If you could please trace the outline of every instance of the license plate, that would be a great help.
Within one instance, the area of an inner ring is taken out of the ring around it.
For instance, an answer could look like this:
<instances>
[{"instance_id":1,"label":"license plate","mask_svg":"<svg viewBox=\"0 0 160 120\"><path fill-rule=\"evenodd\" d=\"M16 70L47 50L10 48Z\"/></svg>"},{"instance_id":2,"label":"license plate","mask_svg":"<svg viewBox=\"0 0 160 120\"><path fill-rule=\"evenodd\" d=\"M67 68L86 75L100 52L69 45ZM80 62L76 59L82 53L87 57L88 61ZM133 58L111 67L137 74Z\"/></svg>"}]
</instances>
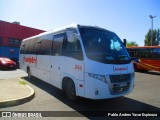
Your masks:
<instances>
[{"instance_id":1,"label":"license plate","mask_svg":"<svg viewBox=\"0 0 160 120\"><path fill-rule=\"evenodd\" d=\"M127 83L125 82L121 82L123 83L119 83L119 85L120 87L127 86Z\"/></svg>"},{"instance_id":2,"label":"license plate","mask_svg":"<svg viewBox=\"0 0 160 120\"><path fill-rule=\"evenodd\" d=\"M12 65L10 65L10 67L15 67Z\"/></svg>"}]
</instances>

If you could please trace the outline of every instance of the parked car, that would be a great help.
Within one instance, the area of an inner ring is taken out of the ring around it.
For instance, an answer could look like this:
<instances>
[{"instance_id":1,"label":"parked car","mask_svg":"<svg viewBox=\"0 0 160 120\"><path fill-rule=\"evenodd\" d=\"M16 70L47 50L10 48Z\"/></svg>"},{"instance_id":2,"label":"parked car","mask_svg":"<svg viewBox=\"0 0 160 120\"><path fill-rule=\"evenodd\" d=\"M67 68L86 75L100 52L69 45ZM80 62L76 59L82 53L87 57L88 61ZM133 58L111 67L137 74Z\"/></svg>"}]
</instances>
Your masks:
<instances>
[{"instance_id":1,"label":"parked car","mask_svg":"<svg viewBox=\"0 0 160 120\"><path fill-rule=\"evenodd\" d=\"M16 58L9 58L16 63L17 70L19 67L19 60Z\"/></svg>"},{"instance_id":2,"label":"parked car","mask_svg":"<svg viewBox=\"0 0 160 120\"><path fill-rule=\"evenodd\" d=\"M16 63L8 58L4 57L0 57L0 69L4 69L2 70L7 69L16 69Z\"/></svg>"}]
</instances>

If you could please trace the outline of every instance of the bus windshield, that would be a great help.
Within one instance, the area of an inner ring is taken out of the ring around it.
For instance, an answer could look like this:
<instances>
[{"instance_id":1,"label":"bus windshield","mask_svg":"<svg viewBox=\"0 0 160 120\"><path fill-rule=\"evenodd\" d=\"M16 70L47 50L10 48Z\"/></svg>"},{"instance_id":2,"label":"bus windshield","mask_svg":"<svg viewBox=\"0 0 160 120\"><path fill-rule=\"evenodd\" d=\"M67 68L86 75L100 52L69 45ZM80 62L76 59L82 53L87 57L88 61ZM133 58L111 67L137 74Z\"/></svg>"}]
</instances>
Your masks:
<instances>
[{"instance_id":1,"label":"bus windshield","mask_svg":"<svg viewBox=\"0 0 160 120\"><path fill-rule=\"evenodd\" d=\"M124 64L132 62L123 44L119 38L115 33L105 30L97 28L93 28L81 27L80 30L80 32L82 39L85 51L88 58L93 60L96 61L109 64Z\"/></svg>"}]
</instances>

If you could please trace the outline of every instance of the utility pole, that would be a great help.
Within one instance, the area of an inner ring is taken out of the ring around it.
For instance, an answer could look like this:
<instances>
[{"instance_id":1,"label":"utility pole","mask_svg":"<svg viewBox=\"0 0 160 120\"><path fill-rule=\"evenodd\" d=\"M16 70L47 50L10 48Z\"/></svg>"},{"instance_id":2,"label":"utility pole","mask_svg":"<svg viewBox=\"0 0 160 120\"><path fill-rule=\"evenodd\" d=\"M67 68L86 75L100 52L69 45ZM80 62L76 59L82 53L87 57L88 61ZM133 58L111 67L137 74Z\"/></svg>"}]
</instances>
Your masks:
<instances>
[{"instance_id":1,"label":"utility pole","mask_svg":"<svg viewBox=\"0 0 160 120\"><path fill-rule=\"evenodd\" d=\"M151 19L151 47L153 44L152 45L153 36L153 18L157 17L155 16L149 15L149 16Z\"/></svg>"}]
</instances>

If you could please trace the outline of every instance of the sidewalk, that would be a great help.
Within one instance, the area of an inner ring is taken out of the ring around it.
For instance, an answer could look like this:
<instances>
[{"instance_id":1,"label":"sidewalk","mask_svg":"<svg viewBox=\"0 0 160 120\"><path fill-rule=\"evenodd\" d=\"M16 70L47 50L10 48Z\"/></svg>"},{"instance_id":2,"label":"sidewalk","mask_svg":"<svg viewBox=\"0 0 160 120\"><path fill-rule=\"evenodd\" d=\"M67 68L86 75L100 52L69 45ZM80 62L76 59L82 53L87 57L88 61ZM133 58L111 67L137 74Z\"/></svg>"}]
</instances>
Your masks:
<instances>
[{"instance_id":1,"label":"sidewalk","mask_svg":"<svg viewBox=\"0 0 160 120\"><path fill-rule=\"evenodd\" d=\"M26 81L19 78L12 78L8 79L0 79L0 107L5 107L17 105L22 104L31 100L34 96L34 91L29 85L28 86Z\"/></svg>"}]
</instances>

